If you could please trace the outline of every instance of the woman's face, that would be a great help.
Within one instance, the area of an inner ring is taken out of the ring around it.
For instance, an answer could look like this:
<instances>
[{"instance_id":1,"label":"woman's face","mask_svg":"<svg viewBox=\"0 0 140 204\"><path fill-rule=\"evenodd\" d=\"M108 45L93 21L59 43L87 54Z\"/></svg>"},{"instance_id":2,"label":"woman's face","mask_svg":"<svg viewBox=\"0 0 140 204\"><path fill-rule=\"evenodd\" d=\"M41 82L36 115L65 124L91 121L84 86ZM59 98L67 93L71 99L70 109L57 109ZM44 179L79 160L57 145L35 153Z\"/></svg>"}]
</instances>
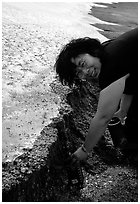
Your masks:
<instances>
[{"instance_id":1,"label":"woman's face","mask_svg":"<svg viewBox=\"0 0 140 204\"><path fill-rule=\"evenodd\" d=\"M100 73L101 67L101 63L99 58L98 57L94 57L89 54L81 54L76 57L77 58L72 58L71 61L73 63L77 66L77 73L76 75L81 79L98 78L98 77Z\"/></svg>"}]
</instances>

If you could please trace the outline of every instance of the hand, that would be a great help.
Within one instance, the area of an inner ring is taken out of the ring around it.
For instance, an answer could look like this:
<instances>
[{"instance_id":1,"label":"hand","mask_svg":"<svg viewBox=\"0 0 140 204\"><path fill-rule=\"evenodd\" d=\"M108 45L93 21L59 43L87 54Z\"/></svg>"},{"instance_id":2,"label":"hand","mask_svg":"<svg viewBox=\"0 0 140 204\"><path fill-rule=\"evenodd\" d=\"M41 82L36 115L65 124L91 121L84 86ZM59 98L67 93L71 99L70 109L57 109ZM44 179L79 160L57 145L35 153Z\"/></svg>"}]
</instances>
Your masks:
<instances>
[{"instance_id":1,"label":"hand","mask_svg":"<svg viewBox=\"0 0 140 204\"><path fill-rule=\"evenodd\" d=\"M122 125L125 125L125 121L127 117L127 116L126 112L125 112L120 109L114 114L113 118L114 117L120 118L118 119L120 120Z\"/></svg>"}]
</instances>

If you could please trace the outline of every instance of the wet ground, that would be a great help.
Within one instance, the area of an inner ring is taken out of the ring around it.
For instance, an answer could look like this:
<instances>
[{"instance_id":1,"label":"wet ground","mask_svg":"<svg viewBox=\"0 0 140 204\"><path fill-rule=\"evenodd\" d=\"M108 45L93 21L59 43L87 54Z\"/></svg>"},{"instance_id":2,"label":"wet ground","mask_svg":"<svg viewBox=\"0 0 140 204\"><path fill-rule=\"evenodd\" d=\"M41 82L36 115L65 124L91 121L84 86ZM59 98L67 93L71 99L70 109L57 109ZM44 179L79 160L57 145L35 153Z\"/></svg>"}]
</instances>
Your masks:
<instances>
[{"instance_id":1,"label":"wet ground","mask_svg":"<svg viewBox=\"0 0 140 204\"><path fill-rule=\"evenodd\" d=\"M84 4L71 4L43 3L3 3L3 20L2 24L3 46L2 60L3 68L2 72L3 80L2 89L3 87L3 142L3 161L11 161L19 155L23 153L23 149L32 147L34 142L42 129L51 122L51 118L56 117L58 113L58 108L60 105L60 99L59 94L54 94L49 85L55 78L55 73L53 68L57 54L63 45L71 39L71 38L90 35L92 36L99 37L103 42L106 38L98 33L97 30L88 25L84 19L88 16L89 5L83 8ZM70 16L66 15L74 10ZM99 20L94 21L92 22L98 22Z\"/></svg>"},{"instance_id":2,"label":"wet ground","mask_svg":"<svg viewBox=\"0 0 140 204\"><path fill-rule=\"evenodd\" d=\"M138 26L138 2L121 2L110 4L103 2L104 3L99 3L100 7L93 6L91 10L90 14L93 15L98 18L105 21L109 21L111 23L117 24L112 26L112 25L99 24L93 25L103 30L99 32L108 38L111 39L112 39L120 35L125 32Z\"/></svg>"},{"instance_id":3,"label":"wet ground","mask_svg":"<svg viewBox=\"0 0 140 204\"><path fill-rule=\"evenodd\" d=\"M83 141L88 129L90 119L95 113L97 102L96 94L98 94L98 90L94 90L94 98L91 97L92 89L88 92L88 97L80 96L76 90L75 93L69 94L67 98L69 105L62 101L64 96L69 90L65 87L64 89L55 79L55 73L53 69L53 65L57 54L64 44L74 37L88 36L97 37L102 41L113 36L117 36L119 32L116 32L118 26L103 25L103 22L93 17L93 19L87 15L88 8L80 4L62 7L62 5L57 4L57 13L60 8L62 14L58 16L54 15L56 11L53 4L50 4L46 13L44 5L39 7L40 4L34 4L34 9L31 9L33 4L20 6L17 4L11 5L11 3L3 6L3 80L3 163L3 189L16 188L9 194L9 201L91 201L95 202L100 201L105 202L116 201L137 202L137 167L128 162L121 164L117 162L112 165L111 154L104 155L106 151L101 148L102 152L98 153L94 150L89 159L94 175L90 174L83 169L85 180L84 188L78 192L67 190L65 183L65 172L51 172L48 166L48 159L50 156L53 160L63 158L64 152L60 150L63 149L62 141L58 142L60 134L57 135L58 128L54 126L55 121L51 124L51 118L57 116L61 118L65 111L69 112L72 108L74 111L69 119L63 119L66 126L64 130L66 134L65 138L69 143L73 151ZM124 14L127 14L128 18L134 16L133 20L130 24L131 27L137 25L137 13L133 11L138 8L131 4ZM108 20L108 15L102 7L93 7L95 16L101 19ZM122 10L119 14L119 8L121 9L123 5L114 4L109 6L110 15L117 12L117 16L123 16ZM87 22L101 28L108 26L106 32L100 31L100 33L105 34L106 37L101 36L94 27L88 25ZM121 33L130 25L126 23L126 28L123 24ZM36 171L41 168L41 165L45 165L45 170ZM68 15L64 18L69 12L74 11L72 16ZM115 17L114 23L120 23L120 17L117 22ZM25 183L26 178L29 177L29 182ZM19 182L24 183L18 187ZM47 127L50 122L51 127ZM81 138L76 138L78 134ZM104 13L104 19L101 18ZM98 13L102 13L101 17ZM23 153L20 157L16 157ZM14 163L10 162L14 159ZM6 193L4 198L7 198Z\"/></svg>"}]
</instances>

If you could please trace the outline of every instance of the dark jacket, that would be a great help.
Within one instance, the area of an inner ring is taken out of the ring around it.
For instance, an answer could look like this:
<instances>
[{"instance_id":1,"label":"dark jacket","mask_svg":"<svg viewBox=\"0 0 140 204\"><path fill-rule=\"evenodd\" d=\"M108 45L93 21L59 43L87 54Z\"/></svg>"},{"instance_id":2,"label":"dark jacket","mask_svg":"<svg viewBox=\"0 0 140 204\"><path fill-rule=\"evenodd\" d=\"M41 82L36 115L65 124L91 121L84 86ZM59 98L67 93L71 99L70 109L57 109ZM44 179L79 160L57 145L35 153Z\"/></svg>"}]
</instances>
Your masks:
<instances>
[{"instance_id":1,"label":"dark jacket","mask_svg":"<svg viewBox=\"0 0 140 204\"><path fill-rule=\"evenodd\" d=\"M131 75L130 76L126 81L124 93L129 94L137 94L138 86L138 30L137 28L125 33L117 38L113 40L109 40L108 42L103 43L105 54L102 63L101 72L99 78L99 82L101 89L103 89L118 79L129 73Z\"/></svg>"}]
</instances>

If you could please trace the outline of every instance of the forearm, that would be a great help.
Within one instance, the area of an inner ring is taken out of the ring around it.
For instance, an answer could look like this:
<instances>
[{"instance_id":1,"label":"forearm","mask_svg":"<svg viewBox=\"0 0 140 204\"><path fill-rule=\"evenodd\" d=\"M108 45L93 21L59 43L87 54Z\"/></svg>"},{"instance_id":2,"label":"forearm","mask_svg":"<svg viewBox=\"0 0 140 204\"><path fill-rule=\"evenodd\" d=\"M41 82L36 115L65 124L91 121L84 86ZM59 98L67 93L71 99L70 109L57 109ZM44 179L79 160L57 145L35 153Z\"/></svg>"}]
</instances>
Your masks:
<instances>
[{"instance_id":1,"label":"forearm","mask_svg":"<svg viewBox=\"0 0 140 204\"><path fill-rule=\"evenodd\" d=\"M97 111L94 118L92 119L89 130L88 134L85 141L84 147L85 148L81 147L76 151L74 153L78 158L79 160L83 160L87 158L87 152L90 152L97 143L101 137L105 130L109 122L113 116L117 109L124 90L126 76L125 76L114 82L100 92L100 95L98 104Z\"/></svg>"},{"instance_id":2,"label":"forearm","mask_svg":"<svg viewBox=\"0 0 140 204\"><path fill-rule=\"evenodd\" d=\"M108 119L107 121L106 118L100 118L99 116L95 116L92 120L90 126L88 134L86 138L85 143L84 145L88 153L89 152L93 149L93 148L98 142L104 132L107 127L108 123Z\"/></svg>"},{"instance_id":3,"label":"forearm","mask_svg":"<svg viewBox=\"0 0 140 204\"><path fill-rule=\"evenodd\" d=\"M121 100L120 107L121 111L125 114L127 114L128 111L132 102L133 96L134 95L129 95L123 94Z\"/></svg>"}]
</instances>

